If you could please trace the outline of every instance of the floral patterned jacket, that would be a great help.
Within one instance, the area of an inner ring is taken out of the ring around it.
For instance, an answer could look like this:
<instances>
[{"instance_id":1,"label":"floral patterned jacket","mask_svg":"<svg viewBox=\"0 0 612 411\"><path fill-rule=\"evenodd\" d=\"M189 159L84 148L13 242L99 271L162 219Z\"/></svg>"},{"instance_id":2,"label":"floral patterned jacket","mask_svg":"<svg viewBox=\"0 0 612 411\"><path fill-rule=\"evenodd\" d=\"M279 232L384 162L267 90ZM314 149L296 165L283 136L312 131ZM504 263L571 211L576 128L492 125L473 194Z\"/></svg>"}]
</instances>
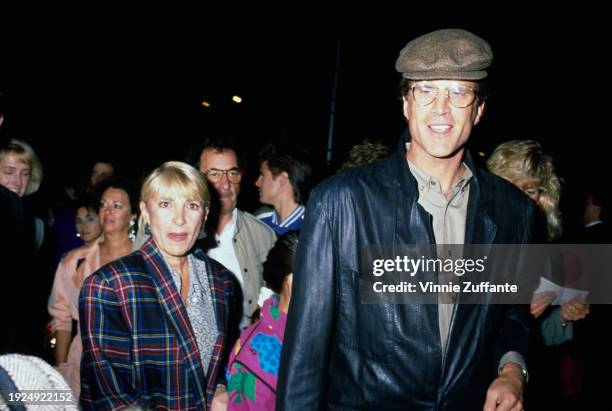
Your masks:
<instances>
[{"instance_id":1,"label":"floral patterned jacket","mask_svg":"<svg viewBox=\"0 0 612 411\"><path fill-rule=\"evenodd\" d=\"M261 318L257 323L253 324L243 331L230 354L227 379L229 396L228 411L259 410L275 410L276 391L280 357L287 316L278 307L278 296L275 295L264 302Z\"/></svg>"}]
</instances>

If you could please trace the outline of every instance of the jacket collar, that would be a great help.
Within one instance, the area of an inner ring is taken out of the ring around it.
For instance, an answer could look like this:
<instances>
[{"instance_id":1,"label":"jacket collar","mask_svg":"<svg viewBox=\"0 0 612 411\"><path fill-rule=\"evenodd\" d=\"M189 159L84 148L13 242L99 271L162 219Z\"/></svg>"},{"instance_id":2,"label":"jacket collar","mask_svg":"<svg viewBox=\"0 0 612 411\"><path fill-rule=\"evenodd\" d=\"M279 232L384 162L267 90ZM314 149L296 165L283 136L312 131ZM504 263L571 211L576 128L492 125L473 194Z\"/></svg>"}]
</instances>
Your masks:
<instances>
[{"instance_id":1,"label":"jacket collar","mask_svg":"<svg viewBox=\"0 0 612 411\"><path fill-rule=\"evenodd\" d=\"M234 237L236 237L242 228L244 223L244 218L241 211L236 206L235 211L237 214L236 222L235 227Z\"/></svg>"},{"instance_id":2,"label":"jacket collar","mask_svg":"<svg viewBox=\"0 0 612 411\"><path fill-rule=\"evenodd\" d=\"M228 315L225 294L225 286L223 278L218 274L218 270L212 266L210 259L206 258L204 252L199 248L195 248L193 252L195 257L205 262L207 275L212 299L212 304L214 309L218 334L218 338L213 351L213 359L208 366L206 375L211 376L215 367L215 362L214 358L222 358L224 348L227 343L226 332L228 325ZM216 382L209 378L207 384L209 391L211 387L215 386ZM224 372L222 370L217 372Z\"/></svg>"},{"instance_id":3,"label":"jacket collar","mask_svg":"<svg viewBox=\"0 0 612 411\"><path fill-rule=\"evenodd\" d=\"M498 227L490 217L492 213L488 211L491 206L492 193L490 189L484 189L483 171L475 165L473 158L467 148L464 152L463 162L469 167L473 174L470 184L470 192L466 225L465 244L489 244L493 242ZM412 198L418 198L418 189L416 180L410 171L406 158L406 143L411 141L411 137L407 128L401 137L396 150L388 160L386 169L382 169L378 172L386 174L378 176L381 182L395 190L402 190Z\"/></svg>"}]
</instances>

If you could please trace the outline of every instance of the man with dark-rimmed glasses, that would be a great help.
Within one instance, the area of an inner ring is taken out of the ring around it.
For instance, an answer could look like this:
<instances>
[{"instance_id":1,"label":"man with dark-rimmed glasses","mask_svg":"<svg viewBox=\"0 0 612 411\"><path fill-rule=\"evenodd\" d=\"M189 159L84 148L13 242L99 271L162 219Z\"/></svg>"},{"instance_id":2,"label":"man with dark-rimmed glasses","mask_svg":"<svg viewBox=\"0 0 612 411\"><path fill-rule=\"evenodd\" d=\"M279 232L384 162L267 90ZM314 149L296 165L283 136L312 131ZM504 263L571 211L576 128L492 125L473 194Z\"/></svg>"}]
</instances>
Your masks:
<instances>
[{"instance_id":1,"label":"man with dark-rimmed glasses","mask_svg":"<svg viewBox=\"0 0 612 411\"><path fill-rule=\"evenodd\" d=\"M206 251L208 256L216 260L233 272L241 286L244 298L243 313L240 328L244 328L250 324L252 315L258 306L258 298L263 282L263 263L276 238L273 230L252 215L237 208L243 171L238 154L239 150L230 138L206 138L192 154L192 162L206 177L210 185L215 188L219 203L217 227L212 234Z\"/></svg>"}]
</instances>

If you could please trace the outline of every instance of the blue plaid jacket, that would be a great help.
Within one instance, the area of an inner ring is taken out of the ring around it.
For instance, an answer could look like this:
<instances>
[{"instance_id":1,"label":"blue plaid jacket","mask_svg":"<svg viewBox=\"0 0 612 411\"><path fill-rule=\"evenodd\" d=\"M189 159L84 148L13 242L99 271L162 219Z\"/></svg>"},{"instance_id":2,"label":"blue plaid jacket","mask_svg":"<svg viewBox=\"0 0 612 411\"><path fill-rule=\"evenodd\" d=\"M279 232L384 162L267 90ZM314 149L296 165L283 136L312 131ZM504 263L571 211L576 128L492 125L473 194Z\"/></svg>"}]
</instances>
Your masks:
<instances>
[{"instance_id":1,"label":"blue plaid jacket","mask_svg":"<svg viewBox=\"0 0 612 411\"><path fill-rule=\"evenodd\" d=\"M82 394L81 400L85 409L110 410L138 404L146 408L176 410L209 409L218 382L224 382L224 369L232 338L228 334L228 329L234 321L232 307L240 304L235 302L235 281L233 275L221 265L206 257L201 250L196 249L194 255L206 263L219 334L210 363L206 372L202 366L194 334L180 293L173 281L168 267L153 241L149 240L138 251L110 263L86 279L81 291L79 305L83 350L81 369Z\"/></svg>"}]
</instances>

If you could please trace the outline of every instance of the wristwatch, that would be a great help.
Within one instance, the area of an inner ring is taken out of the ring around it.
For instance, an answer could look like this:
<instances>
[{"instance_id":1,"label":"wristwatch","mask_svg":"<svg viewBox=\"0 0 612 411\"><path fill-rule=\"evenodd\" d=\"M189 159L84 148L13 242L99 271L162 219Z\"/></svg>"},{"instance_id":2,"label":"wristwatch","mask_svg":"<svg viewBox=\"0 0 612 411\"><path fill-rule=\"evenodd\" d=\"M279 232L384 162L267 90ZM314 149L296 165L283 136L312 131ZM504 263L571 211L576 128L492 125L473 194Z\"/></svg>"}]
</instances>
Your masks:
<instances>
[{"instance_id":1,"label":"wristwatch","mask_svg":"<svg viewBox=\"0 0 612 411\"><path fill-rule=\"evenodd\" d=\"M509 361L501 365L498 371L498 375L502 373L501 372L504 366L510 363L514 364L515 365L520 369L523 379L524 383L527 383L529 379L529 374L526 368L522 366L522 365L518 363L513 361Z\"/></svg>"}]
</instances>

